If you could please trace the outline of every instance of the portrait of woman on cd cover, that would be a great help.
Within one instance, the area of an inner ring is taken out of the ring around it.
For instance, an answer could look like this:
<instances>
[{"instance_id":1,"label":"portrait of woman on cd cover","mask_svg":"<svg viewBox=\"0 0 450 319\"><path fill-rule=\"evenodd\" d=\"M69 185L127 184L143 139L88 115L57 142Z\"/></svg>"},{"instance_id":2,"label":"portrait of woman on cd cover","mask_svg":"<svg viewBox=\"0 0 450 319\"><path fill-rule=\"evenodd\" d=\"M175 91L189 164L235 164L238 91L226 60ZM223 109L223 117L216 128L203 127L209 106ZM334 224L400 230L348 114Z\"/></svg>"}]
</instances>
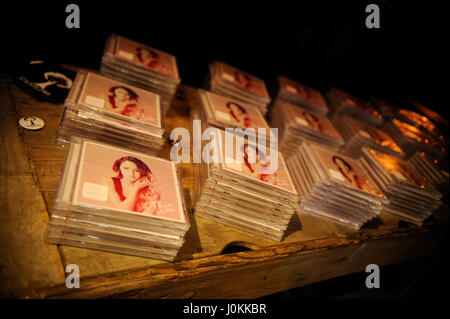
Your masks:
<instances>
[{"instance_id":1,"label":"portrait of woman on cd cover","mask_svg":"<svg viewBox=\"0 0 450 319\"><path fill-rule=\"evenodd\" d=\"M332 159L333 163L335 164L339 171L345 179L353 185L362 190L363 190L363 184L360 180L359 177L350 164L342 158L338 156L333 156Z\"/></svg>"},{"instance_id":2,"label":"portrait of woman on cd cover","mask_svg":"<svg viewBox=\"0 0 450 319\"><path fill-rule=\"evenodd\" d=\"M241 152L243 153L245 166L246 168L246 172L264 182L274 185L278 185L278 177L276 172L273 174L265 174L261 172L261 167L269 167L270 163L269 157L267 156L255 146L245 143L241 148ZM250 147L252 149L256 152L255 163L250 163L248 151Z\"/></svg>"},{"instance_id":3,"label":"portrait of woman on cd cover","mask_svg":"<svg viewBox=\"0 0 450 319\"><path fill-rule=\"evenodd\" d=\"M115 175L110 178L108 183L110 198L112 202L117 208L147 214L156 215L158 211L160 198L160 194L155 191L154 187L155 179L149 167L143 162L137 158L132 156L125 156L115 161L112 168Z\"/></svg>"},{"instance_id":4,"label":"portrait of woman on cd cover","mask_svg":"<svg viewBox=\"0 0 450 319\"><path fill-rule=\"evenodd\" d=\"M251 123L246 110L240 105L236 103L232 102L228 102L226 105L227 108L234 121L240 124L243 124L246 128L250 127Z\"/></svg>"},{"instance_id":5,"label":"portrait of woman on cd cover","mask_svg":"<svg viewBox=\"0 0 450 319\"><path fill-rule=\"evenodd\" d=\"M140 108L138 104L139 96L132 90L126 87L122 86L111 87L108 91L108 99L109 103L108 108L109 110L122 115L132 118L137 119L141 119L143 115L144 110Z\"/></svg>"},{"instance_id":6,"label":"portrait of woman on cd cover","mask_svg":"<svg viewBox=\"0 0 450 319\"><path fill-rule=\"evenodd\" d=\"M142 47L138 47L136 50L136 55L140 63L150 68L155 68L158 66L159 62L159 55L154 51L153 50Z\"/></svg>"},{"instance_id":7,"label":"portrait of woman on cd cover","mask_svg":"<svg viewBox=\"0 0 450 319\"><path fill-rule=\"evenodd\" d=\"M297 84L295 86L296 93L301 97L306 100L309 100L311 97L311 93L309 88L305 86Z\"/></svg>"},{"instance_id":8,"label":"portrait of woman on cd cover","mask_svg":"<svg viewBox=\"0 0 450 319\"><path fill-rule=\"evenodd\" d=\"M238 71L235 71L234 74L234 81L240 86L248 90L251 90L253 87L253 83L250 77L243 73Z\"/></svg>"},{"instance_id":9,"label":"portrait of woman on cd cover","mask_svg":"<svg viewBox=\"0 0 450 319\"><path fill-rule=\"evenodd\" d=\"M304 111L303 110L302 114L306 120L309 126L314 129L320 131L318 132L324 133L323 125L322 124L319 120L314 114Z\"/></svg>"}]
</instances>

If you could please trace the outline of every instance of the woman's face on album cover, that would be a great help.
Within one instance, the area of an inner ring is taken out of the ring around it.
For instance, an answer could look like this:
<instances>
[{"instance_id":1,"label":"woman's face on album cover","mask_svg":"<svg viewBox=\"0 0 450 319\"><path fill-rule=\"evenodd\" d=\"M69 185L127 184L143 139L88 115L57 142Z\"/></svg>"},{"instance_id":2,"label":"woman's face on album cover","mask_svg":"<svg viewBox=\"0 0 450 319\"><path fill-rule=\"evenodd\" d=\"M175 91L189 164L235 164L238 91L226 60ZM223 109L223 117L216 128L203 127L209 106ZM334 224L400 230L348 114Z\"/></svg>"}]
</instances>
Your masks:
<instances>
[{"instance_id":1,"label":"woman's face on album cover","mask_svg":"<svg viewBox=\"0 0 450 319\"><path fill-rule=\"evenodd\" d=\"M118 101L128 101L130 98L130 96L126 89L120 88L116 88L114 91L114 93Z\"/></svg>"},{"instance_id":2,"label":"woman's face on album cover","mask_svg":"<svg viewBox=\"0 0 450 319\"><path fill-rule=\"evenodd\" d=\"M319 120L313 115L307 112L303 112L303 114L308 124L312 127L320 131L322 131Z\"/></svg>"},{"instance_id":3,"label":"woman's face on album cover","mask_svg":"<svg viewBox=\"0 0 450 319\"><path fill-rule=\"evenodd\" d=\"M141 58L144 64L148 64L149 63L158 60L152 54L152 53L145 49L142 48L139 50Z\"/></svg>"},{"instance_id":4,"label":"woman's face on album cover","mask_svg":"<svg viewBox=\"0 0 450 319\"><path fill-rule=\"evenodd\" d=\"M357 174L356 176L355 172L351 166L338 157L336 158L335 159L335 163L336 165L347 180L352 183L356 183L357 187L361 189L362 189L362 185L359 184L357 178L358 180Z\"/></svg>"},{"instance_id":5,"label":"woman's face on album cover","mask_svg":"<svg viewBox=\"0 0 450 319\"><path fill-rule=\"evenodd\" d=\"M297 85L296 88L298 94L302 97L306 99L308 99L310 97L310 93L308 88L300 85Z\"/></svg>"},{"instance_id":6,"label":"woman's face on album cover","mask_svg":"<svg viewBox=\"0 0 450 319\"><path fill-rule=\"evenodd\" d=\"M309 113L307 112L303 112L303 114L306 119L309 123L316 123L318 122L317 118L316 118Z\"/></svg>"},{"instance_id":7,"label":"woman's face on album cover","mask_svg":"<svg viewBox=\"0 0 450 319\"><path fill-rule=\"evenodd\" d=\"M244 113L239 107L234 104L230 104L230 107L233 112L236 116L242 116Z\"/></svg>"},{"instance_id":8,"label":"woman's face on album cover","mask_svg":"<svg viewBox=\"0 0 450 319\"><path fill-rule=\"evenodd\" d=\"M238 83L245 86L249 85L251 81L252 80L240 72L235 71L235 78L237 82Z\"/></svg>"},{"instance_id":9,"label":"woman's face on album cover","mask_svg":"<svg viewBox=\"0 0 450 319\"><path fill-rule=\"evenodd\" d=\"M345 165L345 164L340 158L336 158L335 160L335 164L336 164L338 168L340 168L342 172L349 173L353 170Z\"/></svg>"},{"instance_id":10,"label":"woman's face on album cover","mask_svg":"<svg viewBox=\"0 0 450 319\"><path fill-rule=\"evenodd\" d=\"M124 179L132 180L136 180L140 178L141 177L141 173L136 164L130 161L124 161L120 166L120 171Z\"/></svg>"}]
</instances>

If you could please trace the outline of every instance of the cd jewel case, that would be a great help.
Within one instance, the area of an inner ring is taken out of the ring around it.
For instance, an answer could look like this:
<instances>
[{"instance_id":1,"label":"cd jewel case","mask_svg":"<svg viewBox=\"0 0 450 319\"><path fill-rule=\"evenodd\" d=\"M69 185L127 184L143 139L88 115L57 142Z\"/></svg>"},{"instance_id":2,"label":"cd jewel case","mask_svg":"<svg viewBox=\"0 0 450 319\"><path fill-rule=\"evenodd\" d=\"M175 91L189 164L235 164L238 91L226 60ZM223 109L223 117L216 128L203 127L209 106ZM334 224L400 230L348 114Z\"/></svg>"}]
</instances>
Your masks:
<instances>
[{"instance_id":1,"label":"cd jewel case","mask_svg":"<svg viewBox=\"0 0 450 319\"><path fill-rule=\"evenodd\" d=\"M167 53L148 46L114 34L112 34L107 41L101 63L100 71L104 74L119 81L156 93L161 97L161 105L164 115L168 111L171 102L181 81L178 70L176 59L173 55Z\"/></svg>"},{"instance_id":2,"label":"cd jewel case","mask_svg":"<svg viewBox=\"0 0 450 319\"><path fill-rule=\"evenodd\" d=\"M335 124L336 129L340 132L346 142L344 148L340 151L344 154L353 158L359 158L362 154L362 148L369 147L383 153L389 154L401 158L405 158L406 154L388 134L382 130L369 124L359 121L349 116L343 115L336 119Z\"/></svg>"},{"instance_id":3,"label":"cd jewel case","mask_svg":"<svg viewBox=\"0 0 450 319\"><path fill-rule=\"evenodd\" d=\"M161 111L159 95L105 77L94 73L79 71L75 79L74 84L65 102L65 110L57 134L57 142L61 144L68 143L71 137L75 136L93 139L98 141L152 153L157 153L162 147L164 143L164 115Z\"/></svg>"},{"instance_id":4,"label":"cd jewel case","mask_svg":"<svg viewBox=\"0 0 450 319\"><path fill-rule=\"evenodd\" d=\"M344 140L327 117L314 113L306 109L283 100L278 99L271 110L270 117L270 126L278 128L279 144L280 151L287 157L291 156L297 149L300 144L305 140L319 144L337 152L344 146Z\"/></svg>"},{"instance_id":5,"label":"cd jewel case","mask_svg":"<svg viewBox=\"0 0 450 319\"><path fill-rule=\"evenodd\" d=\"M243 130L234 130L234 134L247 135L252 138L266 140L270 139L273 141L277 140L275 134L271 134L269 126L258 108L252 105L241 102L225 96L221 96L211 92L200 89L198 91L200 105L200 116L204 129L208 126L213 126L224 130L227 128Z\"/></svg>"},{"instance_id":6,"label":"cd jewel case","mask_svg":"<svg viewBox=\"0 0 450 319\"><path fill-rule=\"evenodd\" d=\"M195 189L196 198L195 215L203 217L251 233L276 241L281 241L292 217L299 207L300 199L292 183L291 178L281 154L271 150L263 148L239 136L217 129L221 133L215 141L218 150L216 162L208 163L202 162L195 167L198 178ZM225 149L225 139L232 139L234 151L228 155ZM274 162L278 162L278 166L270 167ZM221 139L222 147L218 144Z\"/></svg>"},{"instance_id":7,"label":"cd jewel case","mask_svg":"<svg viewBox=\"0 0 450 319\"><path fill-rule=\"evenodd\" d=\"M73 138L70 142L63 174L60 183L54 206L50 216L50 222L47 238L48 243L68 245L102 250L170 261L173 261L184 242L184 236L190 226L177 164L167 160L117 147L84 139Z\"/></svg>"},{"instance_id":8,"label":"cd jewel case","mask_svg":"<svg viewBox=\"0 0 450 319\"><path fill-rule=\"evenodd\" d=\"M323 96L319 91L288 78L280 75L278 77L278 91L275 100L280 99L284 100L291 103L307 109L319 115L326 116L328 112L328 107L326 102Z\"/></svg>"},{"instance_id":9,"label":"cd jewel case","mask_svg":"<svg viewBox=\"0 0 450 319\"><path fill-rule=\"evenodd\" d=\"M448 195L449 187L449 181L448 162L442 161L432 157L423 152L417 152L408 159L410 163L414 165L417 171L419 171L429 181L444 195Z\"/></svg>"},{"instance_id":10,"label":"cd jewel case","mask_svg":"<svg viewBox=\"0 0 450 319\"><path fill-rule=\"evenodd\" d=\"M383 116L373 104L360 98L353 96L348 93L336 88L332 88L325 94L330 110L330 116L334 124L336 118L342 115L348 115L366 123L378 127L382 125L383 121Z\"/></svg>"},{"instance_id":11,"label":"cd jewel case","mask_svg":"<svg viewBox=\"0 0 450 319\"><path fill-rule=\"evenodd\" d=\"M209 73L206 85L210 91L220 95L230 97L238 101L256 106L264 116L267 112L267 107L271 100L264 82L260 79L243 71L218 61L215 61L209 65Z\"/></svg>"},{"instance_id":12,"label":"cd jewel case","mask_svg":"<svg viewBox=\"0 0 450 319\"><path fill-rule=\"evenodd\" d=\"M384 123L383 128L396 142L404 151L408 157L415 153L417 151L424 152L428 154L432 157L443 159L447 156L447 152L446 145L439 139L426 130L419 128L416 126L402 121L394 117L391 121Z\"/></svg>"},{"instance_id":13,"label":"cd jewel case","mask_svg":"<svg viewBox=\"0 0 450 319\"><path fill-rule=\"evenodd\" d=\"M426 218L427 218L442 204L441 200L442 194L409 162L387 154L381 153L369 148L364 148L361 162L370 176L390 200L389 204L385 206L383 212L396 216L403 220L420 226Z\"/></svg>"},{"instance_id":14,"label":"cd jewel case","mask_svg":"<svg viewBox=\"0 0 450 319\"><path fill-rule=\"evenodd\" d=\"M383 208L389 201L386 197L366 174L357 161L314 144L303 142L297 152L288 159L287 164L296 188L301 197L301 204L300 211L356 229L360 229L365 223L376 217L381 213Z\"/></svg>"}]
</instances>

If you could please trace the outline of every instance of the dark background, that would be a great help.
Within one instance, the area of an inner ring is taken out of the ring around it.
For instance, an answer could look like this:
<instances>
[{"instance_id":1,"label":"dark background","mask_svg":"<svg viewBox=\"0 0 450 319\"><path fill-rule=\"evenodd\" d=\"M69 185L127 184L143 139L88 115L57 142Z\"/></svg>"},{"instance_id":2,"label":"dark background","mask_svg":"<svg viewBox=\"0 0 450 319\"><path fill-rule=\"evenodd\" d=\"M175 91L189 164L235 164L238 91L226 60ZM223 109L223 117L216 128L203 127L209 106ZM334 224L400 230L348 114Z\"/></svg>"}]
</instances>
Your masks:
<instances>
[{"instance_id":1,"label":"dark background","mask_svg":"<svg viewBox=\"0 0 450 319\"><path fill-rule=\"evenodd\" d=\"M443 34L444 9L435 3L391 0L385 1L213 1L207 2L189 1L72 1L37 2L26 3L18 1L2 4L1 14L3 50L2 69L13 68L16 60L29 56L39 56L59 62L98 69L107 36L113 32L176 55L182 83L199 87L205 78L208 63L216 58L264 79L269 89L273 87L277 74L282 74L324 91L333 85L361 97L378 96L400 104L410 96L432 109L440 111L446 117L447 111L443 102L445 89L442 78L444 59L443 43L446 39ZM65 28L66 7L71 2L80 6L81 29L69 29ZM380 7L381 29L365 28L366 6L375 2Z\"/></svg>"}]
</instances>

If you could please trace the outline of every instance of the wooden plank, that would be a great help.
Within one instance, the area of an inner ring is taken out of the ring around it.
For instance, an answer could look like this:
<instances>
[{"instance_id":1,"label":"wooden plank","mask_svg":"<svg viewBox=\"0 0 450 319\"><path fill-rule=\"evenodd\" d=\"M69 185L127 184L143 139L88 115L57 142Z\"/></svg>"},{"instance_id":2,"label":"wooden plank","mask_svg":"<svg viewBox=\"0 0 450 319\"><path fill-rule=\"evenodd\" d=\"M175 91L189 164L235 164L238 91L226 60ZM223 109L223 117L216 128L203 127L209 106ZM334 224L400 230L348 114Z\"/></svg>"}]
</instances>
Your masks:
<instances>
[{"instance_id":1,"label":"wooden plank","mask_svg":"<svg viewBox=\"0 0 450 319\"><path fill-rule=\"evenodd\" d=\"M430 241L435 239L434 224L421 227L410 226L400 229L398 219L382 215L379 219L357 231L299 212L290 225L285 239L278 243L195 216L191 214L192 227L186 235L186 244L181 248L177 262L173 263L99 251L59 245L62 266L73 263L80 266L82 289L68 291L61 277L50 284L44 282L36 287L34 296L45 297L74 296L81 297L102 297L114 294L119 296L174 297L258 296L360 270L354 261L366 241L400 241L407 236L413 236L406 246L398 244L389 246L387 263L399 262L403 259L414 258L414 253L423 254L424 250L407 251L407 255L402 257L403 250L419 245L423 235ZM66 149L55 145L56 131L62 115L63 106L46 103L37 103L17 88L10 88L20 114L34 114L46 120L47 126L39 132L23 132L23 144L30 155L35 172L35 188L39 187L47 209L51 212L65 157ZM194 88L182 86L185 98L175 100L167 115L165 136L168 140L171 130L176 127L191 128L190 113L192 106ZM193 204L192 192L195 181L192 164L181 164L182 180L188 203ZM243 246L254 250L235 254L221 255L222 250L229 245ZM288 271L316 256L299 278ZM383 245L371 243L369 247L375 247L364 258L364 262L384 252ZM168 142L158 155L169 159L170 146ZM232 287L220 290L220 282L233 282ZM341 260L346 256L348 264L339 272ZM47 226L46 222L38 227L42 234L46 232ZM43 245L43 235L38 241ZM56 249L57 245L45 245ZM321 260L326 267L320 265ZM0 92L1 97L6 92Z\"/></svg>"},{"instance_id":2,"label":"wooden plank","mask_svg":"<svg viewBox=\"0 0 450 319\"><path fill-rule=\"evenodd\" d=\"M42 195L39 190L35 176L31 167L31 163L22 143L22 138L19 134L18 121L20 117L16 112L8 85L2 84L0 88L2 115L0 119L1 134L0 151L0 240L0 289L2 297L25 297L32 290L39 286L48 286L64 282L65 278L63 266L56 246L44 244L44 240L48 223L48 216Z\"/></svg>"},{"instance_id":3,"label":"wooden plank","mask_svg":"<svg viewBox=\"0 0 450 319\"><path fill-rule=\"evenodd\" d=\"M66 152L66 148L61 146L56 145L56 132L60 122L64 108L62 104L56 104L40 102L38 103L31 97L15 86L10 86L12 95L19 117L31 115L35 115L43 119L45 123L44 128L38 131L23 131L23 142L33 162L40 189L43 191L48 191L57 190L59 184L59 180L63 169Z\"/></svg>"},{"instance_id":4,"label":"wooden plank","mask_svg":"<svg viewBox=\"0 0 450 319\"><path fill-rule=\"evenodd\" d=\"M56 104L45 102L38 102L33 98L14 85L11 85L10 88L19 117L26 116L37 116L44 120L45 124L44 128L38 131L23 131L23 142L27 145L38 145L42 144L51 145L55 145L56 137L56 133L64 108L63 104Z\"/></svg>"},{"instance_id":5,"label":"wooden plank","mask_svg":"<svg viewBox=\"0 0 450 319\"><path fill-rule=\"evenodd\" d=\"M118 297L163 298L253 298L288 289L364 270L368 264L375 263L380 266L407 261L423 256L435 256L439 243L439 239L429 235L426 230L421 230L407 237L407 232L400 232L390 238L386 237L374 238L366 241L349 238L332 238L289 244L268 249L224 255L175 263L168 263L153 267L129 272L118 273L113 276L106 275L81 279L79 290L69 289L62 285L35 292L41 297L101 297L107 295L114 295Z\"/></svg>"}]
</instances>

